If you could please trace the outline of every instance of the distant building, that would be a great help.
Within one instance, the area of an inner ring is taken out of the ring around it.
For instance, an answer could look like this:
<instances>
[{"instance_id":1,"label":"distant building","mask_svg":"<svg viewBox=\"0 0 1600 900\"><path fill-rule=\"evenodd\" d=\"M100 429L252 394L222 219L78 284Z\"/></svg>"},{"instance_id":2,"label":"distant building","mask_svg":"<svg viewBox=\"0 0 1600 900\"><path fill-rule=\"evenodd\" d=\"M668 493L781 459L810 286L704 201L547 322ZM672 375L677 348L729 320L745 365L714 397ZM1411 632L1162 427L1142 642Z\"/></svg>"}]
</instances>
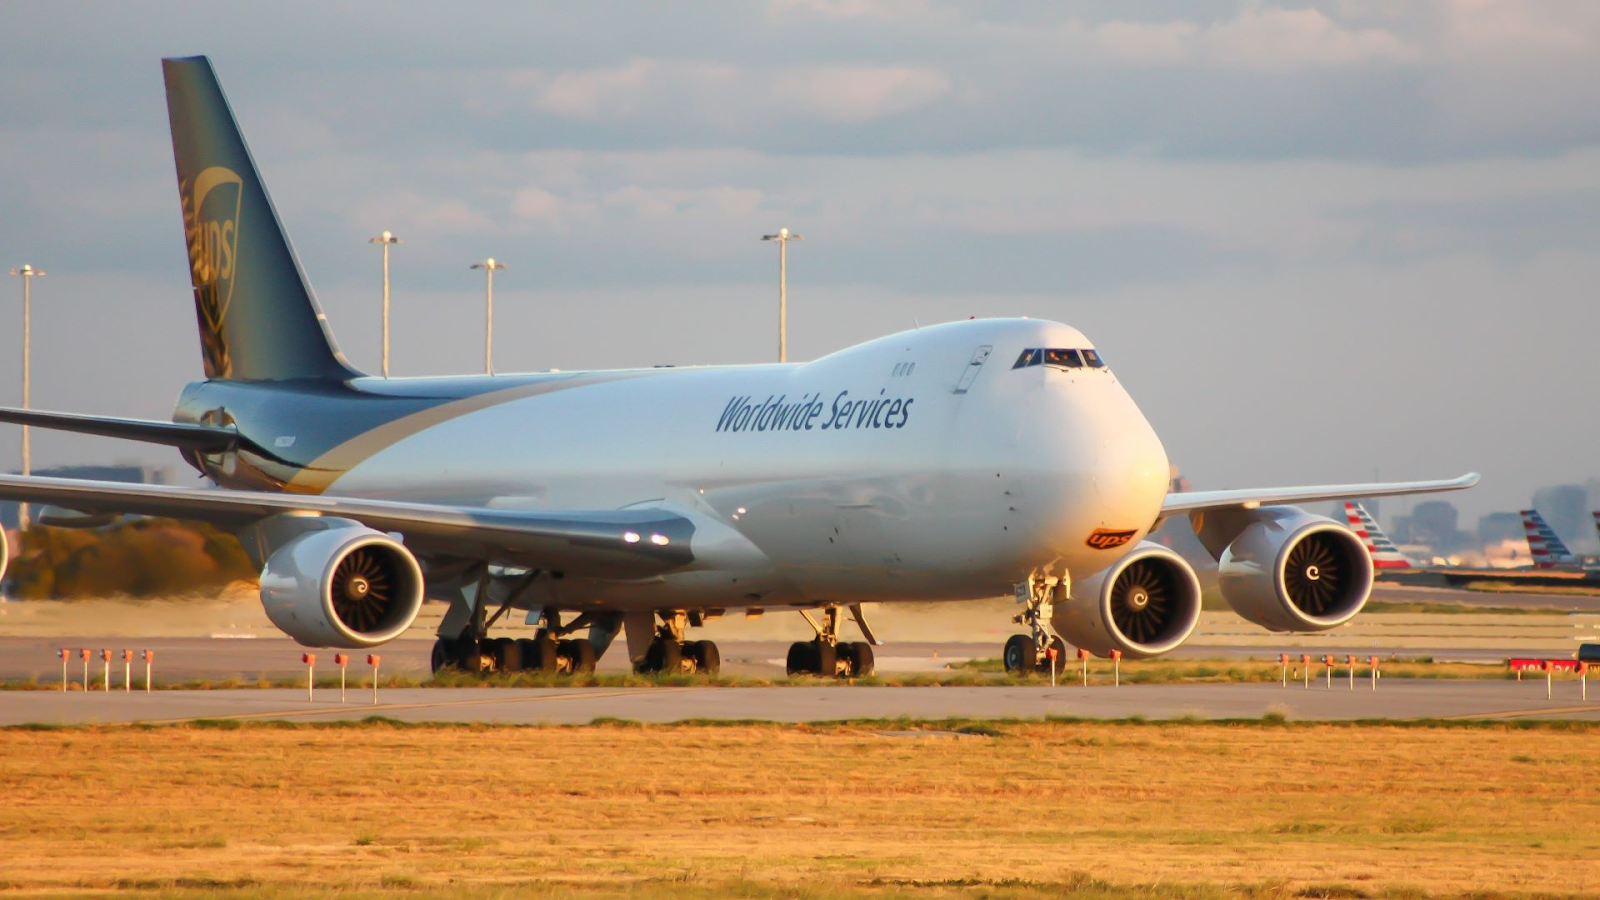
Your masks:
<instances>
[{"instance_id":1,"label":"distant building","mask_svg":"<svg viewBox=\"0 0 1600 900\"><path fill-rule=\"evenodd\" d=\"M1454 505L1447 501L1434 500L1418 503L1409 516L1399 516L1394 519L1393 538L1396 543L1403 545L1421 545L1431 548L1435 555L1446 555L1470 546L1473 542L1473 537L1458 530L1459 514Z\"/></svg>"},{"instance_id":2,"label":"distant building","mask_svg":"<svg viewBox=\"0 0 1600 900\"><path fill-rule=\"evenodd\" d=\"M1518 512L1494 512L1481 517L1478 522L1477 535L1479 544L1486 547L1499 544L1507 540L1514 541L1523 540L1525 535L1521 517Z\"/></svg>"},{"instance_id":3,"label":"distant building","mask_svg":"<svg viewBox=\"0 0 1600 900\"><path fill-rule=\"evenodd\" d=\"M35 469L32 474L38 476L108 481L128 483L165 484L173 483L173 469L169 466L151 466L129 463L127 464L67 466L48 469ZM19 522L18 503L11 501L0 501L0 525L7 529L16 529ZM35 516L40 504L33 504Z\"/></svg>"}]
</instances>

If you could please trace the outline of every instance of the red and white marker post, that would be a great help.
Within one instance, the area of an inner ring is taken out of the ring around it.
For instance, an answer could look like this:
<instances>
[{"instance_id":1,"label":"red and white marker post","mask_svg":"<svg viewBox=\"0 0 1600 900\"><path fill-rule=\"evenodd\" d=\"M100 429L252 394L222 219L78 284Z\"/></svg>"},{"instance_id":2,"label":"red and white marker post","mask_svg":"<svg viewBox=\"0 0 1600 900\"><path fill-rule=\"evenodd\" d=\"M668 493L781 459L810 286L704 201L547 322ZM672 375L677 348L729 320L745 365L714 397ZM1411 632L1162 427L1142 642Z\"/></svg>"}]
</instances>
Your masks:
<instances>
[{"instance_id":1,"label":"red and white marker post","mask_svg":"<svg viewBox=\"0 0 1600 900\"><path fill-rule=\"evenodd\" d=\"M1090 654L1086 649L1079 648L1076 652L1081 664L1082 678L1082 685L1087 687L1087 667Z\"/></svg>"},{"instance_id":2,"label":"red and white marker post","mask_svg":"<svg viewBox=\"0 0 1600 900\"><path fill-rule=\"evenodd\" d=\"M1121 650L1117 649L1110 650L1110 655L1114 665L1114 687L1120 687L1120 661L1123 655Z\"/></svg>"},{"instance_id":3,"label":"red and white marker post","mask_svg":"<svg viewBox=\"0 0 1600 900\"><path fill-rule=\"evenodd\" d=\"M379 666L382 658L376 654L369 654L367 657L367 662L372 668L373 705L377 705L378 701L379 671Z\"/></svg>"},{"instance_id":4,"label":"red and white marker post","mask_svg":"<svg viewBox=\"0 0 1600 900\"><path fill-rule=\"evenodd\" d=\"M1052 687L1056 687L1057 673L1057 666L1058 648L1052 643L1047 649L1046 653L1050 663L1051 683Z\"/></svg>"},{"instance_id":5,"label":"red and white marker post","mask_svg":"<svg viewBox=\"0 0 1600 900\"><path fill-rule=\"evenodd\" d=\"M1325 667L1326 688L1331 690L1332 686L1331 681L1335 666L1335 657L1331 655L1326 655L1323 659Z\"/></svg>"},{"instance_id":6,"label":"red and white marker post","mask_svg":"<svg viewBox=\"0 0 1600 900\"><path fill-rule=\"evenodd\" d=\"M334 656L334 663L339 666L341 674L341 703L346 703L346 668L349 661L349 655L341 653Z\"/></svg>"},{"instance_id":7,"label":"red and white marker post","mask_svg":"<svg viewBox=\"0 0 1600 900\"><path fill-rule=\"evenodd\" d=\"M103 690L108 693L110 689L110 663L112 655L111 651L107 648L101 649L101 657L104 665L103 680Z\"/></svg>"},{"instance_id":8,"label":"red and white marker post","mask_svg":"<svg viewBox=\"0 0 1600 900\"><path fill-rule=\"evenodd\" d=\"M83 686L86 693L90 690L89 677L89 663L91 652L88 648L81 648L79 653L83 666Z\"/></svg>"},{"instance_id":9,"label":"red and white marker post","mask_svg":"<svg viewBox=\"0 0 1600 900\"><path fill-rule=\"evenodd\" d=\"M1370 666L1371 688L1375 692L1379 677L1379 657L1375 656L1371 656L1368 661Z\"/></svg>"},{"instance_id":10,"label":"red and white marker post","mask_svg":"<svg viewBox=\"0 0 1600 900\"><path fill-rule=\"evenodd\" d=\"M1357 660L1354 655L1348 655L1347 659L1349 686L1350 691L1354 691L1354 677Z\"/></svg>"},{"instance_id":11,"label":"red and white marker post","mask_svg":"<svg viewBox=\"0 0 1600 900\"><path fill-rule=\"evenodd\" d=\"M151 690L151 676L154 651L147 649L141 654L146 668L145 691L148 695Z\"/></svg>"},{"instance_id":12,"label":"red and white marker post","mask_svg":"<svg viewBox=\"0 0 1600 900\"><path fill-rule=\"evenodd\" d=\"M1303 683L1305 689L1309 689L1311 657L1303 653L1300 658L1300 662L1302 666Z\"/></svg>"},{"instance_id":13,"label":"red and white marker post","mask_svg":"<svg viewBox=\"0 0 1600 900\"><path fill-rule=\"evenodd\" d=\"M1553 699L1553 668L1548 660L1540 662L1540 667L1544 670L1547 680L1547 700Z\"/></svg>"},{"instance_id":14,"label":"red and white marker post","mask_svg":"<svg viewBox=\"0 0 1600 900\"><path fill-rule=\"evenodd\" d=\"M124 648L122 656L125 668L124 679L125 694L131 692L131 663L133 656L133 650Z\"/></svg>"},{"instance_id":15,"label":"red and white marker post","mask_svg":"<svg viewBox=\"0 0 1600 900\"><path fill-rule=\"evenodd\" d=\"M1580 660L1577 665L1577 671L1581 685L1581 697L1584 702L1587 702L1587 675L1589 668L1589 663Z\"/></svg>"},{"instance_id":16,"label":"red and white marker post","mask_svg":"<svg viewBox=\"0 0 1600 900\"><path fill-rule=\"evenodd\" d=\"M1286 689L1287 685L1287 677L1290 658L1286 653L1280 653L1281 677L1281 686Z\"/></svg>"},{"instance_id":17,"label":"red and white marker post","mask_svg":"<svg viewBox=\"0 0 1600 900\"><path fill-rule=\"evenodd\" d=\"M314 666L316 659L316 654L306 653L302 655L302 662L308 666L308 679L307 683L308 691L308 702L314 702Z\"/></svg>"},{"instance_id":18,"label":"red and white marker post","mask_svg":"<svg viewBox=\"0 0 1600 900\"><path fill-rule=\"evenodd\" d=\"M62 692L68 691L68 673L67 669L70 656L70 650L66 648L61 648L58 654L62 662Z\"/></svg>"}]
</instances>

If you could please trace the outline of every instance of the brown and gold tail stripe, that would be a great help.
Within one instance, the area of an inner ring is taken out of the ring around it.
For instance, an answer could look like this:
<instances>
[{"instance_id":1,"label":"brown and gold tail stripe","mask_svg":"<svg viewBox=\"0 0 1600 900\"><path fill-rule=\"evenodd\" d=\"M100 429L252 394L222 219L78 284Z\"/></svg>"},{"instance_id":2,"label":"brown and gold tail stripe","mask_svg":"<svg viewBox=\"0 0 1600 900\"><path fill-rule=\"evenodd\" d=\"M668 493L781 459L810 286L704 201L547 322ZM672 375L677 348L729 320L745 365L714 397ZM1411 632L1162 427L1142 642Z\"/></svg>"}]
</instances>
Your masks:
<instances>
[{"instance_id":1,"label":"brown and gold tail stripe","mask_svg":"<svg viewBox=\"0 0 1600 900\"><path fill-rule=\"evenodd\" d=\"M392 445L432 427L465 415L525 398L644 376L651 373L644 371L625 371L550 377L456 400L409 414L377 426L343 442L320 456L285 485L285 490L293 493L320 494L352 468Z\"/></svg>"}]
</instances>

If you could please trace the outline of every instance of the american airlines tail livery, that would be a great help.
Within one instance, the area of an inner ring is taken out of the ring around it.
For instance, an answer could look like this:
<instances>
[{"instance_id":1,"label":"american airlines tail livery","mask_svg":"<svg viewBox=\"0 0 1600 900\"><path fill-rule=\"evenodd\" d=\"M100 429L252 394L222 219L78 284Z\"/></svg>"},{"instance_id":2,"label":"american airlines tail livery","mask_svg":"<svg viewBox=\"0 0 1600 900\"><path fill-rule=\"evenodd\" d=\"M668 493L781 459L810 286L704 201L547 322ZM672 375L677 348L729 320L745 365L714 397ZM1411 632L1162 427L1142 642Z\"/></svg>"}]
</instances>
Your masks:
<instances>
[{"instance_id":1,"label":"american airlines tail livery","mask_svg":"<svg viewBox=\"0 0 1600 900\"><path fill-rule=\"evenodd\" d=\"M1378 569L1410 569L1414 566L1381 528L1366 508L1360 502L1348 501L1343 504L1349 527L1363 542L1372 558L1373 566Z\"/></svg>"},{"instance_id":2,"label":"american airlines tail livery","mask_svg":"<svg viewBox=\"0 0 1600 900\"><path fill-rule=\"evenodd\" d=\"M53 504L99 523L111 512L206 520L235 532L261 569L260 598L275 625L306 646L372 648L404 633L427 597L449 602L432 655L435 669L589 671L620 632L640 671L716 671L716 644L685 637L726 610L798 610L811 625L789 651L789 671L833 676L871 673L874 637L860 609L864 602L955 601L1015 595L1025 629L1004 648L1008 671L1031 672L1059 640L1101 655L1154 656L1176 649L1196 627L1201 597L1195 573L1180 556L1143 538L1169 516L1185 515L1219 565L1222 595L1247 620L1277 632L1330 630L1361 611L1373 583L1373 563L1363 542L1340 523L1287 504L1470 488L1475 473L1451 480L1168 493L1168 461L1161 441L1091 341L1068 325L1032 319L971 319L888 336L805 363L428 378L374 378L357 371L338 350L206 58L162 61L205 378L184 387L171 422L4 409L0 421L171 445L214 486L189 488L0 475L0 498ZM541 627L535 640L490 639L489 627L513 609ZM845 610L866 641L841 641Z\"/></svg>"}]
</instances>

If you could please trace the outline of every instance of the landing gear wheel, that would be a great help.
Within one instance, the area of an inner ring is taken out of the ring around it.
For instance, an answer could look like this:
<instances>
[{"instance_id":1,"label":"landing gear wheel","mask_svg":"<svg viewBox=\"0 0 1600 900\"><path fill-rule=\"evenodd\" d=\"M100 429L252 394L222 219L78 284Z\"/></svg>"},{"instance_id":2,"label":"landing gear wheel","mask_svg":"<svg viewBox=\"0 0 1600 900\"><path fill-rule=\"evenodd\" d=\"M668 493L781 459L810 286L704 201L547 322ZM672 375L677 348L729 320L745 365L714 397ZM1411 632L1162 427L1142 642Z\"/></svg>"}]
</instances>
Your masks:
<instances>
[{"instance_id":1,"label":"landing gear wheel","mask_svg":"<svg viewBox=\"0 0 1600 900\"><path fill-rule=\"evenodd\" d=\"M671 675L682 673L683 645L674 640L657 638L651 645L647 657L646 671L654 673Z\"/></svg>"},{"instance_id":2,"label":"landing gear wheel","mask_svg":"<svg viewBox=\"0 0 1600 900\"><path fill-rule=\"evenodd\" d=\"M847 664L847 676L852 677L871 677L875 672L875 663L873 650L870 644L863 642L851 642L838 645L839 655Z\"/></svg>"},{"instance_id":3,"label":"landing gear wheel","mask_svg":"<svg viewBox=\"0 0 1600 900\"><path fill-rule=\"evenodd\" d=\"M1050 672L1050 667L1054 665L1054 673L1058 676L1067 668L1067 647L1061 637L1051 636L1049 646L1054 652L1054 659L1053 664L1047 652L1043 665L1046 672Z\"/></svg>"},{"instance_id":4,"label":"landing gear wheel","mask_svg":"<svg viewBox=\"0 0 1600 900\"><path fill-rule=\"evenodd\" d=\"M519 671L522 666L521 654L516 642L508 638L498 638L489 642L489 648L493 659L495 673L511 673Z\"/></svg>"},{"instance_id":5,"label":"landing gear wheel","mask_svg":"<svg viewBox=\"0 0 1600 900\"><path fill-rule=\"evenodd\" d=\"M702 674L715 675L720 671L720 653L715 643L710 641L702 640L691 642L685 645L685 655L694 661L696 670Z\"/></svg>"},{"instance_id":6,"label":"landing gear wheel","mask_svg":"<svg viewBox=\"0 0 1600 900\"><path fill-rule=\"evenodd\" d=\"M537 671L538 651L538 645L536 641L529 639L518 639L516 643L519 651L522 670L527 671Z\"/></svg>"},{"instance_id":7,"label":"landing gear wheel","mask_svg":"<svg viewBox=\"0 0 1600 900\"><path fill-rule=\"evenodd\" d=\"M466 674L476 677L481 675L492 658L484 645L468 637L462 637L457 640L455 657L456 665Z\"/></svg>"},{"instance_id":8,"label":"landing gear wheel","mask_svg":"<svg viewBox=\"0 0 1600 900\"><path fill-rule=\"evenodd\" d=\"M533 645L535 651L532 657L524 657L523 664L526 670L549 674L558 672L558 649L557 642L545 631L541 630L529 643Z\"/></svg>"},{"instance_id":9,"label":"landing gear wheel","mask_svg":"<svg viewBox=\"0 0 1600 900\"><path fill-rule=\"evenodd\" d=\"M457 666L458 662L455 652L454 642L441 638L436 640L433 646L431 656L431 673L436 674L443 669Z\"/></svg>"},{"instance_id":10,"label":"landing gear wheel","mask_svg":"<svg viewBox=\"0 0 1600 900\"><path fill-rule=\"evenodd\" d=\"M826 678L836 677L838 673L838 649L836 645L817 640L813 642L812 658L816 667L815 671L820 676Z\"/></svg>"},{"instance_id":11,"label":"landing gear wheel","mask_svg":"<svg viewBox=\"0 0 1600 900\"><path fill-rule=\"evenodd\" d=\"M1036 667L1037 655L1035 644L1030 636L1017 634L1010 637L1006 643L1003 656L1004 668L1008 675L1025 676L1032 674Z\"/></svg>"},{"instance_id":12,"label":"landing gear wheel","mask_svg":"<svg viewBox=\"0 0 1600 900\"><path fill-rule=\"evenodd\" d=\"M814 674L814 664L811 659L811 642L794 642L789 648L786 661L786 671L788 676L793 677L799 675Z\"/></svg>"},{"instance_id":13,"label":"landing gear wheel","mask_svg":"<svg viewBox=\"0 0 1600 900\"><path fill-rule=\"evenodd\" d=\"M586 639L567 639L559 642L557 650L561 660L565 663L564 670L573 675L592 673L595 669L597 657L592 643Z\"/></svg>"}]
</instances>

